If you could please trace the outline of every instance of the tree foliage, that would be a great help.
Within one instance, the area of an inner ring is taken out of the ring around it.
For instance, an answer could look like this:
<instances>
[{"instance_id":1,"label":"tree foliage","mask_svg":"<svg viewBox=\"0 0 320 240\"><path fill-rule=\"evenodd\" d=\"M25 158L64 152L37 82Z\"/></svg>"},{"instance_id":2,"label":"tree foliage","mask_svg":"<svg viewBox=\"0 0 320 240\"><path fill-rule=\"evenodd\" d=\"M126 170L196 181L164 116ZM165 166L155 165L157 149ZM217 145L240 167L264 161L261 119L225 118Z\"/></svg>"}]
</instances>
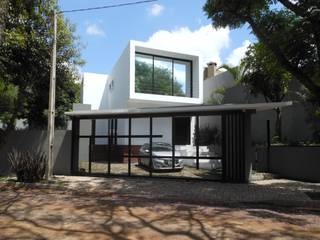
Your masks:
<instances>
[{"instance_id":1,"label":"tree foliage","mask_svg":"<svg viewBox=\"0 0 320 240\"><path fill-rule=\"evenodd\" d=\"M219 67L220 70L222 68L226 70L232 75L234 80L236 84L240 84L242 81L248 70L246 64L240 64L237 66L231 66L227 64L224 64Z\"/></svg>"},{"instance_id":2,"label":"tree foliage","mask_svg":"<svg viewBox=\"0 0 320 240\"><path fill-rule=\"evenodd\" d=\"M232 29L241 27L245 24L249 24L253 32L264 45L272 52L279 63L305 86L309 90L310 98L316 103L320 104L320 0L302 0L298 1L282 0L230 0L226 1L222 0L207 0L204 10L212 20L214 27L229 27Z\"/></svg>"},{"instance_id":3,"label":"tree foliage","mask_svg":"<svg viewBox=\"0 0 320 240\"><path fill-rule=\"evenodd\" d=\"M259 93L263 96L266 102L281 102L285 98L288 93L289 89L289 84L292 79L292 75L285 69L280 65L272 52L261 43L256 43L249 47L245 57L241 63L247 70L241 80L241 84L245 86L249 90L250 94L257 96ZM281 113L281 108L275 109L276 113L276 123L275 130L276 134L281 140L282 136L281 125L282 120Z\"/></svg>"},{"instance_id":4,"label":"tree foliage","mask_svg":"<svg viewBox=\"0 0 320 240\"><path fill-rule=\"evenodd\" d=\"M52 37L53 31L52 26L53 20L52 11L57 8L54 0L34 0L30 1L10 0L7 5L7 10L4 14L3 19L3 30L0 45L0 75L5 85L8 86L12 85L18 89L17 96L12 112L12 116L9 122L13 125L14 120L18 118L27 119L29 127L44 127L47 123L48 96L50 76L51 61ZM83 63L80 57L78 38L74 34L75 28L62 14L58 14L57 68L56 87L56 126L64 126L64 112L68 110L72 107L72 103L79 100L80 85L74 82L78 79L76 66Z\"/></svg>"},{"instance_id":5,"label":"tree foliage","mask_svg":"<svg viewBox=\"0 0 320 240\"><path fill-rule=\"evenodd\" d=\"M172 95L172 73L168 69L157 67L153 67L147 63L136 61L135 69L136 75L135 73L136 79L135 88L136 92L143 93L157 94L164 95ZM173 91L175 96L186 96L182 89L182 85L174 79L173 85L174 91ZM154 78L153 84L152 81L153 76Z\"/></svg>"},{"instance_id":6,"label":"tree foliage","mask_svg":"<svg viewBox=\"0 0 320 240\"><path fill-rule=\"evenodd\" d=\"M18 87L12 84L5 84L0 78L0 113L1 111L0 117L0 121L5 125L10 122L10 120L12 117L12 113L14 110L15 104L17 100L18 91Z\"/></svg>"},{"instance_id":7,"label":"tree foliage","mask_svg":"<svg viewBox=\"0 0 320 240\"><path fill-rule=\"evenodd\" d=\"M247 71L241 80L241 84L245 86L249 91L252 95L256 95L260 94L264 97L266 102L280 102L284 99L288 92L289 88L289 84L292 79L292 75L282 67L274 56L274 54L261 43L256 43L249 47L245 57L240 64L246 66Z\"/></svg>"}]
</instances>

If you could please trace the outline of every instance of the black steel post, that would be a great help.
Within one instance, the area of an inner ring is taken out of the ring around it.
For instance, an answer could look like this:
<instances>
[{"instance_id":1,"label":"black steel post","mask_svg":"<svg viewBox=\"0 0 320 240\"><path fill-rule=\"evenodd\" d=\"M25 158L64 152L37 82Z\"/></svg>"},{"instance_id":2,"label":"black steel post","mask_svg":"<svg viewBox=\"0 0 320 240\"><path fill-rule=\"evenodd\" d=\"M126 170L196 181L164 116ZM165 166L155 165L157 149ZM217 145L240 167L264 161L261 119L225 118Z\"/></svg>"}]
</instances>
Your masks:
<instances>
[{"instance_id":1,"label":"black steel post","mask_svg":"<svg viewBox=\"0 0 320 240\"><path fill-rule=\"evenodd\" d=\"M270 151L271 141L270 137L271 139L270 132L270 120L267 120L267 171L270 172Z\"/></svg>"},{"instance_id":2,"label":"black steel post","mask_svg":"<svg viewBox=\"0 0 320 240\"><path fill-rule=\"evenodd\" d=\"M88 166L89 170L88 168L89 174L91 174L92 160L92 145L93 139L91 136L89 139L89 168Z\"/></svg>"},{"instance_id":3,"label":"black steel post","mask_svg":"<svg viewBox=\"0 0 320 240\"><path fill-rule=\"evenodd\" d=\"M196 125L195 123L196 127L195 125L196 130L195 128L196 134L196 142L195 140L196 144L196 169L199 169L199 144L200 140L199 125L199 115L196 115Z\"/></svg>"},{"instance_id":4,"label":"black steel post","mask_svg":"<svg viewBox=\"0 0 320 240\"><path fill-rule=\"evenodd\" d=\"M92 144L94 145L95 143L95 138L94 138L96 134L96 120L94 119L92 119L91 124L91 135L93 138Z\"/></svg>"},{"instance_id":5,"label":"black steel post","mask_svg":"<svg viewBox=\"0 0 320 240\"><path fill-rule=\"evenodd\" d=\"M79 130L80 120L76 118L72 118L72 135L71 154L71 168L70 170L71 174L74 174L78 172L79 170L79 165L78 167L79 159Z\"/></svg>"},{"instance_id":6,"label":"black steel post","mask_svg":"<svg viewBox=\"0 0 320 240\"><path fill-rule=\"evenodd\" d=\"M117 145L117 137L118 123L118 119L114 119L114 144Z\"/></svg>"},{"instance_id":7,"label":"black steel post","mask_svg":"<svg viewBox=\"0 0 320 240\"><path fill-rule=\"evenodd\" d=\"M93 119L91 121L91 135L89 139L89 174L91 174L92 166L93 149L94 148L95 140L96 123L96 121L97 120Z\"/></svg>"},{"instance_id":8,"label":"black steel post","mask_svg":"<svg viewBox=\"0 0 320 240\"><path fill-rule=\"evenodd\" d=\"M111 162L112 152L113 136L113 119L109 119L107 120L112 122L110 122L110 126L108 138L108 175L112 174L111 173Z\"/></svg>"},{"instance_id":9,"label":"black steel post","mask_svg":"<svg viewBox=\"0 0 320 240\"><path fill-rule=\"evenodd\" d=\"M153 139L152 137L153 131L153 118L151 117L148 119L150 120L149 131L149 176L152 177L153 161L153 155L152 157L153 149L152 143Z\"/></svg>"},{"instance_id":10,"label":"black steel post","mask_svg":"<svg viewBox=\"0 0 320 240\"><path fill-rule=\"evenodd\" d=\"M225 181L226 179L226 152L227 154L226 147L226 114L222 114L221 119L221 123L222 129L221 133L222 137L222 141L221 145L222 149L222 160L221 158L222 164L222 180Z\"/></svg>"},{"instance_id":11,"label":"black steel post","mask_svg":"<svg viewBox=\"0 0 320 240\"><path fill-rule=\"evenodd\" d=\"M172 162L172 168L174 171L175 167L175 119L172 115L172 160L171 158Z\"/></svg>"},{"instance_id":12,"label":"black steel post","mask_svg":"<svg viewBox=\"0 0 320 240\"><path fill-rule=\"evenodd\" d=\"M128 129L128 174L130 177L131 173L131 142L132 126L132 120L130 117L128 120L128 126L129 124Z\"/></svg>"}]
</instances>

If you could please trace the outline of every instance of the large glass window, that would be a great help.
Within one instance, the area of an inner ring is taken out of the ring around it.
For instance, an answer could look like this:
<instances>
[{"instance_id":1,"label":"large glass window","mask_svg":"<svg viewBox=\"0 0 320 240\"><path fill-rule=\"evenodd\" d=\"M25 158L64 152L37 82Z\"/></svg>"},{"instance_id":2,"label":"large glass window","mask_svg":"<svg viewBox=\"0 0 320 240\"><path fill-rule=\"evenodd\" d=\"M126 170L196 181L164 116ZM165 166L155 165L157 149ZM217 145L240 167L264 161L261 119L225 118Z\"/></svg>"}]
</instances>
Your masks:
<instances>
[{"instance_id":1,"label":"large glass window","mask_svg":"<svg viewBox=\"0 0 320 240\"><path fill-rule=\"evenodd\" d=\"M152 83L153 81L153 57L151 56L147 56L136 54L135 61L135 89L136 92L145 93L152 93L153 91Z\"/></svg>"},{"instance_id":2,"label":"large glass window","mask_svg":"<svg viewBox=\"0 0 320 240\"><path fill-rule=\"evenodd\" d=\"M187 96L189 92L190 94L191 89L190 87L191 69L190 62L176 61L174 61L174 92L176 96Z\"/></svg>"},{"instance_id":3,"label":"large glass window","mask_svg":"<svg viewBox=\"0 0 320 240\"><path fill-rule=\"evenodd\" d=\"M191 61L186 61L170 58L137 53L136 52L135 63L135 91L139 93L147 93L163 95L181 96L188 97L192 97L191 76Z\"/></svg>"}]
</instances>

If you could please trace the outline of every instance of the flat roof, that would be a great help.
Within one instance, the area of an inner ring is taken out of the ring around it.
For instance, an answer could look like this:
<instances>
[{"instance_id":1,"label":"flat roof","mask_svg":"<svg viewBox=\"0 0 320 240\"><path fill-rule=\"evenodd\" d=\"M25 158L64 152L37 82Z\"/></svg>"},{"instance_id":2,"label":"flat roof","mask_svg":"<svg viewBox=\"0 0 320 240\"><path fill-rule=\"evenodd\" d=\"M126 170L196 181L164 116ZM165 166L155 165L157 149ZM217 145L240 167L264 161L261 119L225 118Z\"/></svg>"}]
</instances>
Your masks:
<instances>
[{"instance_id":1,"label":"flat roof","mask_svg":"<svg viewBox=\"0 0 320 240\"><path fill-rule=\"evenodd\" d=\"M232 104L210 105L191 105L163 107L151 107L139 108L121 109L99 110L82 110L66 112L67 116L85 119L107 118L112 117L117 117L121 118L128 117L158 116L187 115L216 115L220 114L224 112L235 112L237 111L253 113L258 112L276 109L277 108L287 107L293 104L290 100L286 102L258 103L248 104Z\"/></svg>"}]
</instances>

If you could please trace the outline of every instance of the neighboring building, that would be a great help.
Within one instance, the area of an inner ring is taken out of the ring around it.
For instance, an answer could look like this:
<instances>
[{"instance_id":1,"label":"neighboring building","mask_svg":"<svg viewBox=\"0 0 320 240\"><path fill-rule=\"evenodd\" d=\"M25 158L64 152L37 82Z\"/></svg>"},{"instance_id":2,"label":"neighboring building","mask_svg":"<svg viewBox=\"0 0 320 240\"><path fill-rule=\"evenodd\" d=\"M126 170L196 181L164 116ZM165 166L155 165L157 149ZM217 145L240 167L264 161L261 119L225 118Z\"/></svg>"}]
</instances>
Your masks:
<instances>
[{"instance_id":1,"label":"neighboring building","mask_svg":"<svg viewBox=\"0 0 320 240\"><path fill-rule=\"evenodd\" d=\"M223 104L227 104L231 103L235 104L250 103L261 103L266 101L262 95L254 96L249 93L248 90L241 86L236 84L232 76L229 72L222 69L217 69L215 64L209 63L204 72L209 74L205 76L203 85L204 89L203 95L204 99L204 103L216 102ZM300 100L302 99L295 93L301 91L301 86L297 81L293 81L290 86L290 90L288 95L283 101L294 101L295 103L292 107L282 109L282 126L283 140L289 142L296 142L313 139L313 130L308 122L308 118L310 114L308 111L308 104ZM274 133L276 116L275 111L271 110L272 111L260 112L252 116L252 139L254 143L263 143L267 141L267 120L270 120L271 138ZM210 121L210 125L216 125L220 123Z\"/></svg>"}]
</instances>

